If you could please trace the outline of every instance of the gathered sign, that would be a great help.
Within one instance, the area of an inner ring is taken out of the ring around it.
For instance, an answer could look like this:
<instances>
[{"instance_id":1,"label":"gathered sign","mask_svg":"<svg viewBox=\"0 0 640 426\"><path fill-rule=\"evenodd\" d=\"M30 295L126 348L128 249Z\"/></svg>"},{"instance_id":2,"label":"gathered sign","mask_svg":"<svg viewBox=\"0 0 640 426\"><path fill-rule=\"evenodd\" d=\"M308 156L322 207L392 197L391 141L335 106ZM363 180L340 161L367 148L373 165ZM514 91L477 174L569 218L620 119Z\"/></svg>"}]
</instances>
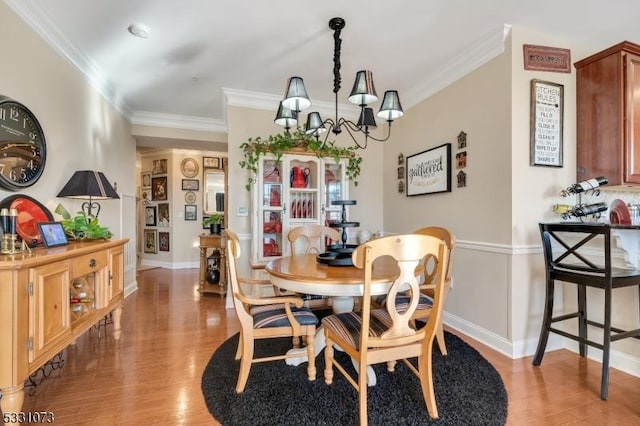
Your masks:
<instances>
[{"instance_id":1,"label":"gathered sign","mask_svg":"<svg viewBox=\"0 0 640 426\"><path fill-rule=\"evenodd\" d=\"M409 196L451 191L451 144L449 143L407 157L406 174L407 189L406 194Z\"/></svg>"}]
</instances>

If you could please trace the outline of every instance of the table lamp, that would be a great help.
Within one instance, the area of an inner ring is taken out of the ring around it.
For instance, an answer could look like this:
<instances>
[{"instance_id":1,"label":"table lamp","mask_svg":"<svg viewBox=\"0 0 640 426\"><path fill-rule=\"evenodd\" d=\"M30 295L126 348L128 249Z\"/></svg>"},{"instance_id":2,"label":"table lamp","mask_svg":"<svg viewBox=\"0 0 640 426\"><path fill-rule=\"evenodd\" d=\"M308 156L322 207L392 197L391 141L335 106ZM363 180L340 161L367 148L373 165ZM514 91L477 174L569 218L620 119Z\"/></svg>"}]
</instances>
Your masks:
<instances>
[{"instance_id":1,"label":"table lamp","mask_svg":"<svg viewBox=\"0 0 640 426\"><path fill-rule=\"evenodd\" d=\"M93 200L119 199L118 195L113 187L102 172L85 170L75 172L57 196L60 197L76 199L84 199L89 200L82 204L82 210L88 218L97 218L100 210L100 204ZM95 209L95 215L92 213Z\"/></svg>"}]
</instances>

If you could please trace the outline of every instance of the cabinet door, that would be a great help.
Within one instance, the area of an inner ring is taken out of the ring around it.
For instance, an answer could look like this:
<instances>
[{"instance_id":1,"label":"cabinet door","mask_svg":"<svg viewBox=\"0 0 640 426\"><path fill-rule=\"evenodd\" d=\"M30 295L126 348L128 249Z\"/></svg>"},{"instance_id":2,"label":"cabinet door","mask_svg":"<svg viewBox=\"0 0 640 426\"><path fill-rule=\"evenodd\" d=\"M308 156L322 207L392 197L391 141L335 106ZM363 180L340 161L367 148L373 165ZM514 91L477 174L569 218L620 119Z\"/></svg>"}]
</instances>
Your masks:
<instances>
[{"instance_id":1,"label":"cabinet door","mask_svg":"<svg viewBox=\"0 0 640 426\"><path fill-rule=\"evenodd\" d=\"M254 259L260 262L282 255L283 244L286 240L283 230L286 191L283 166L282 161L278 161L272 157L263 157L259 163L257 181L254 187L254 239L253 243Z\"/></svg>"},{"instance_id":2,"label":"cabinet door","mask_svg":"<svg viewBox=\"0 0 640 426\"><path fill-rule=\"evenodd\" d=\"M625 151L625 183L631 183L640 184L640 56L627 53L625 61L626 82L625 93L626 98Z\"/></svg>"},{"instance_id":3,"label":"cabinet door","mask_svg":"<svg viewBox=\"0 0 640 426\"><path fill-rule=\"evenodd\" d=\"M324 180L323 195L322 202L323 224L328 225L331 221L338 222L342 220L342 205L334 205L333 202L335 201L348 199L348 182L345 171L346 169L346 160L342 160L337 163L332 160L325 159L324 166L324 172L323 176Z\"/></svg>"},{"instance_id":4,"label":"cabinet door","mask_svg":"<svg viewBox=\"0 0 640 426\"><path fill-rule=\"evenodd\" d=\"M32 342L32 349L29 354L29 362L36 360L41 356L48 359L64 347L70 334L69 294L70 272L68 264L61 262L30 269L29 331Z\"/></svg>"},{"instance_id":5,"label":"cabinet door","mask_svg":"<svg viewBox=\"0 0 640 426\"><path fill-rule=\"evenodd\" d=\"M115 298L123 294L124 288L124 246L120 246L110 250L109 259L109 275L107 283L108 289L107 293L108 299L108 303L112 301Z\"/></svg>"}]
</instances>

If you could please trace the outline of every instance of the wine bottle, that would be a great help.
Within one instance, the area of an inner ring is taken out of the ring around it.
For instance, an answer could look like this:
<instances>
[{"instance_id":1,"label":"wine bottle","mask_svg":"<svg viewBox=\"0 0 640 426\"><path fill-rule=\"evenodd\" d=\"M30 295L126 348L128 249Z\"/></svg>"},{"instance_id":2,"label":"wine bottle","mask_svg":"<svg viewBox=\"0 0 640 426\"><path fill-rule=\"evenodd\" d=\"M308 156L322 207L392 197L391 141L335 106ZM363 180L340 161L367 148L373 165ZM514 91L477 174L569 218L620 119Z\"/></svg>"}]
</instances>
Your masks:
<instances>
[{"instance_id":1,"label":"wine bottle","mask_svg":"<svg viewBox=\"0 0 640 426\"><path fill-rule=\"evenodd\" d=\"M608 208L607 204L603 202L598 203L578 205L566 212L562 214L563 219L567 219L572 216L579 217L584 217L592 215L599 217L599 213L607 210Z\"/></svg>"},{"instance_id":2,"label":"wine bottle","mask_svg":"<svg viewBox=\"0 0 640 426\"><path fill-rule=\"evenodd\" d=\"M564 197L574 194L577 194L591 190L594 190L608 183L608 179L604 176L600 176L595 178L582 181L572 185L565 189L560 192L560 195Z\"/></svg>"},{"instance_id":3,"label":"wine bottle","mask_svg":"<svg viewBox=\"0 0 640 426\"><path fill-rule=\"evenodd\" d=\"M567 204L554 204L552 207L553 212L557 213L558 214L565 214L571 211L575 206Z\"/></svg>"}]
</instances>

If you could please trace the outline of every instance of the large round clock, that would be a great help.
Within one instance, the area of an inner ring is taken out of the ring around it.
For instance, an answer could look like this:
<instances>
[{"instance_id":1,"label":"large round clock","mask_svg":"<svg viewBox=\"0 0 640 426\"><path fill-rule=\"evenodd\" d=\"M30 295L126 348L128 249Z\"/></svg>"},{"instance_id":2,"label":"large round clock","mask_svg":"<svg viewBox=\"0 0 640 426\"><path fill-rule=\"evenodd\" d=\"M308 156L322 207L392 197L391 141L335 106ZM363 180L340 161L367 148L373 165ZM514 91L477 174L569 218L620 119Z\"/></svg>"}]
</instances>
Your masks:
<instances>
[{"instance_id":1,"label":"large round clock","mask_svg":"<svg viewBox=\"0 0 640 426\"><path fill-rule=\"evenodd\" d=\"M44 133L34 114L24 105L14 100L4 96L0 96L0 187L12 191L17 191L33 185L41 176L45 166L46 158L46 146Z\"/></svg>"}]
</instances>

